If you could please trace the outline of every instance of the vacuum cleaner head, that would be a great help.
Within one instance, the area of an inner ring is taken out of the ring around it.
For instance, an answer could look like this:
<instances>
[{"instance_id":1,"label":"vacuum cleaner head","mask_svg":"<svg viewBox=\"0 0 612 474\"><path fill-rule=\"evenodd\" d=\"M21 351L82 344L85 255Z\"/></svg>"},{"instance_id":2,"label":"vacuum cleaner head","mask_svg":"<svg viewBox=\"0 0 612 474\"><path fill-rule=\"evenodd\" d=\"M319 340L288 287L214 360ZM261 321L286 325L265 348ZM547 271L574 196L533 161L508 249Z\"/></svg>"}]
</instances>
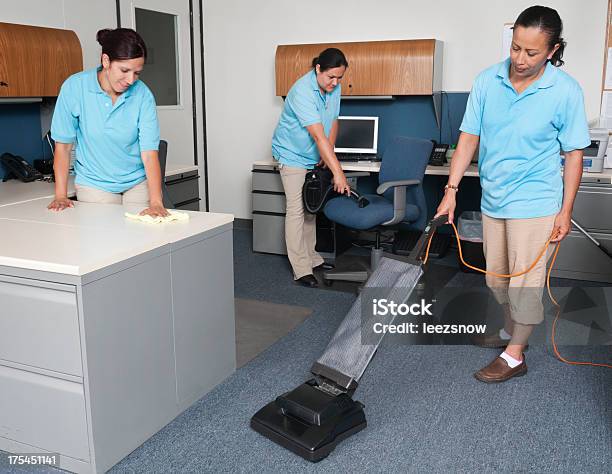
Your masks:
<instances>
[{"instance_id":1,"label":"vacuum cleaner head","mask_svg":"<svg viewBox=\"0 0 612 474\"><path fill-rule=\"evenodd\" d=\"M329 455L340 442L367 426L363 404L352 399L359 381L382 339L382 335L376 343L366 345L361 343L361 328L362 322L360 294L343 321L323 354L310 369L315 378L278 397L258 411L251 419L251 428L287 449L312 462L317 462ZM436 227L446 222L448 216L444 215L430 221L409 257L383 258L366 283L366 288L377 288L386 292L390 300L402 302L408 298L423 273L421 257L430 235Z\"/></svg>"},{"instance_id":2,"label":"vacuum cleaner head","mask_svg":"<svg viewBox=\"0 0 612 474\"><path fill-rule=\"evenodd\" d=\"M312 462L317 462L329 455L340 442L366 427L366 421L363 404L353 400L345 391L335 394L325 391L314 378L282 395L258 411L251 419L251 427L256 431L294 453Z\"/></svg>"}]
</instances>

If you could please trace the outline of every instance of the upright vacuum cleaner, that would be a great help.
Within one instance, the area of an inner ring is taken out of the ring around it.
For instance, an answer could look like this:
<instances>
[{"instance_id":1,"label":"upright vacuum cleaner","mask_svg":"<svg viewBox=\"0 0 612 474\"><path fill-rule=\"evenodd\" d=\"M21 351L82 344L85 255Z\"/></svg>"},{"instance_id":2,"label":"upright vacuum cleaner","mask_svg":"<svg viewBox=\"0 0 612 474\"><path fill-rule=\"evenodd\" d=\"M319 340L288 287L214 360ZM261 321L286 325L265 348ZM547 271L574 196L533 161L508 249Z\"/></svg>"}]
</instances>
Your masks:
<instances>
[{"instance_id":1,"label":"upright vacuum cleaner","mask_svg":"<svg viewBox=\"0 0 612 474\"><path fill-rule=\"evenodd\" d=\"M257 432L306 459L315 463L326 457L343 440L365 428L367 424L363 404L352 398L360 379L382 340L384 334L379 335L373 344L364 345L361 341L361 326L376 323L390 324L394 320L394 315L371 317L373 321L362 321L362 299L360 294L321 357L313 365L310 372L315 376L291 391L281 395L258 411L251 419L251 427ZM430 236L437 227L446 223L449 216L443 215L430 221L408 257L385 256L366 283L365 288L374 288L381 292L380 296L401 304L407 300L423 274L422 257Z\"/></svg>"},{"instance_id":2,"label":"upright vacuum cleaner","mask_svg":"<svg viewBox=\"0 0 612 474\"><path fill-rule=\"evenodd\" d=\"M596 246L605 254L610 258L612 258L612 252L605 247L588 232L574 219L572 217L571 222L587 239L588 239Z\"/></svg>"}]
</instances>

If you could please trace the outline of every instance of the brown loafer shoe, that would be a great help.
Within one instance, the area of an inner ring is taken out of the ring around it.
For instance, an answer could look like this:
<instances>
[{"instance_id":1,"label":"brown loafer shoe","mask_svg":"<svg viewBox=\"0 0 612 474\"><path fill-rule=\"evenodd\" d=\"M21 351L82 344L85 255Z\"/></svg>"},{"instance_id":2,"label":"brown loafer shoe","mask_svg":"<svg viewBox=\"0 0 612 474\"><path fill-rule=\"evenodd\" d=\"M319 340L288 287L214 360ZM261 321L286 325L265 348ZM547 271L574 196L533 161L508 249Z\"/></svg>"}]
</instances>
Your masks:
<instances>
[{"instance_id":1,"label":"brown loafer shoe","mask_svg":"<svg viewBox=\"0 0 612 474\"><path fill-rule=\"evenodd\" d=\"M514 368L510 368L507 362L503 358L499 357L495 359L488 365L475 373L474 377L480 381L487 383L500 383L509 380L510 378L522 376L526 374L528 369L527 368L525 357L523 353L523 362Z\"/></svg>"},{"instance_id":2,"label":"brown loafer shoe","mask_svg":"<svg viewBox=\"0 0 612 474\"><path fill-rule=\"evenodd\" d=\"M478 334L471 336L470 340L474 345L485 348L504 348L508 346L510 339L504 339L500 337L498 332L492 334ZM528 343L523 350L527 350L529 346Z\"/></svg>"}]
</instances>

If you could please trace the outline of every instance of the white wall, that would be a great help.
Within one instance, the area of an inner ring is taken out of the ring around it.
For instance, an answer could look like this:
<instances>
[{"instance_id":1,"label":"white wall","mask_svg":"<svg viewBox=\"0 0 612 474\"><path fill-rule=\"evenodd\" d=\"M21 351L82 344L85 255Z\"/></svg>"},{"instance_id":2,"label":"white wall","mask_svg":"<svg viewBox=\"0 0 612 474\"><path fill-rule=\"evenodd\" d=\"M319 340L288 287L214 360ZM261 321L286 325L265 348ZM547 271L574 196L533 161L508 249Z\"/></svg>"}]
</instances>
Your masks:
<instances>
[{"instance_id":1,"label":"white wall","mask_svg":"<svg viewBox=\"0 0 612 474\"><path fill-rule=\"evenodd\" d=\"M282 99L275 97L274 70L275 47L279 44L289 44L398 39L435 38L444 41L444 69L443 88L447 91L469 91L473 79L478 72L501 59L502 25L513 21L523 9L539 2L523 0L506 1L498 0L436 0L427 2L411 0L347 0L302 2L295 0L204 0L204 35L207 138L210 211L229 212L240 218L251 218L250 189L251 165L253 161L270 158L271 137L282 108ZM605 38L607 0L549 0L546 4L557 9L565 23L564 36L568 43L564 58L566 62L565 70L580 82L584 90L588 119L598 117Z\"/></svg>"},{"instance_id":2,"label":"white wall","mask_svg":"<svg viewBox=\"0 0 612 474\"><path fill-rule=\"evenodd\" d=\"M116 0L0 0L0 22L5 22L38 26L70 29L75 31L81 43L85 70L100 65L100 46L96 40L96 32L103 28L117 28ZM198 1L194 3L194 50L196 85L196 91L202 90L201 83L199 24ZM198 155L203 156L204 143L203 122L203 108L200 94L196 94L195 102L198 119L197 128L197 135ZM49 127L51 110L45 108L42 112L42 134L46 133ZM200 184L200 195L205 196L205 182L203 177ZM129 0L122 0L122 6L129 8ZM179 157L175 162L184 163ZM162 136L170 135L162 130ZM172 161L171 155L168 162Z\"/></svg>"},{"instance_id":3,"label":"white wall","mask_svg":"<svg viewBox=\"0 0 612 474\"><path fill-rule=\"evenodd\" d=\"M0 0L0 21L4 22L74 30L80 41L83 52L84 64L85 69L91 68L99 64L100 58L100 47L95 38L97 31L103 28L116 28L116 13L115 0Z\"/></svg>"}]
</instances>

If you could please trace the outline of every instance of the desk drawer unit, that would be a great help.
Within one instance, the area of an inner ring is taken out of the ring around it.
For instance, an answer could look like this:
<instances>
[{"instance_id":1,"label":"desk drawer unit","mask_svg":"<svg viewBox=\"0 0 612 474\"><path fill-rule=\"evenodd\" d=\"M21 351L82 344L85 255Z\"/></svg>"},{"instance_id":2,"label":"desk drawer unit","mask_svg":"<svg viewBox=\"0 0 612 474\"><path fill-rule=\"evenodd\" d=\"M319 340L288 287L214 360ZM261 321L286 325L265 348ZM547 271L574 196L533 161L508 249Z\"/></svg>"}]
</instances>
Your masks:
<instances>
[{"instance_id":1,"label":"desk drawer unit","mask_svg":"<svg viewBox=\"0 0 612 474\"><path fill-rule=\"evenodd\" d=\"M253 170L252 175L252 191L264 191L284 193L284 189L282 183L279 172L270 170Z\"/></svg>"},{"instance_id":2,"label":"desk drawer unit","mask_svg":"<svg viewBox=\"0 0 612 474\"><path fill-rule=\"evenodd\" d=\"M75 286L58 284L5 276L0 276L0 301L2 305L2 313L0 319L0 359L28 366L34 371L38 368L82 377L81 352Z\"/></svg>"},{"instance_id":3,"label":"desk drawer unit","mask_svg":"<svg viewBox=\"0 0 612 474\"><path fill-rule=\"evenodd\" d=\"M28 445L29 452L45 451L58 453L85 461L89 461L89 453L84 392L81 384L0 365L0 437Z\"/></svg>"},{"instance_id":4,"label":"desk drawer unit","mask_svg":"<svg viewBox=\"0 0 612 474\"><path fill-rule=\"evenodd\" d=\"M253 251L260 252L287 255L285 239L285 222L286 200L279 172L274 170L252 170L252 199L253 221Z\"/></svg>"},{"instance_id":5,"label":"desk drawer unit","mask_svg":"<svg viewBox=\"0 0 612 474\"><path fill-rule=\"evenodd\" d=\"M201 199L197 198L196 199L184 202L177 205L174 207L178 210L185 210L200 211L200 200Z\"/></svg>"},{"instance_id":6,"label":"desk drawer unit","mask_svg":"<svg viewBox=\"0 0 612 474\"><path fill-rule=\"evenodd\" d=\"M253 211L267 212L285 215L286 209L286 199L284 193L276 193L257 191L252 191L252 205Z\"/></svg>"},{"instance_id":7,"label":"desk drawer unit","mask_svg":"<svg viewBox=\"0 0 612 474\"><path fill-rule=\"evenodd\" d=\"M264 214L253 212L253 251L258 252L286 255L287 253L285 238L285 215Z\"/></svg>"},{"instance_id":8,"label":"desk drawer unit","mask_svg":"<svg viewBox=\"0 0 612 474\"><path fill-rule=\"evenodd\" d=\"M171 200L177 208L184 208L183 205L189 202L193 202L199 198L198 175L191 176L173 180L167 180L166 183L168 194Z\"/></svg>"},{"instance_id":9,"label":"desk drawer unit","mask_svg":"<svg viewBox=\"0 0 612 474\"><path fill-rule=\"evenodd\" d=\"M562 242L552 275L555 277L612 283L612 260L610 259L587 238L577 230L573 230ZM590 232L593 237L609 250L612 251L612 234Z\"/></svg>"},{"instance_id":10,"label":"desk drawer unit","mask_svg":"<svg viewBox=\"0 0 612 474\"><path fill-rule=\"evenodd\" d=\"M573 216L580 225L585 228L604 232L608 233L612 233L612 186L594 186L580 185L574 205Z\"/></svg>"}]
</instances>

